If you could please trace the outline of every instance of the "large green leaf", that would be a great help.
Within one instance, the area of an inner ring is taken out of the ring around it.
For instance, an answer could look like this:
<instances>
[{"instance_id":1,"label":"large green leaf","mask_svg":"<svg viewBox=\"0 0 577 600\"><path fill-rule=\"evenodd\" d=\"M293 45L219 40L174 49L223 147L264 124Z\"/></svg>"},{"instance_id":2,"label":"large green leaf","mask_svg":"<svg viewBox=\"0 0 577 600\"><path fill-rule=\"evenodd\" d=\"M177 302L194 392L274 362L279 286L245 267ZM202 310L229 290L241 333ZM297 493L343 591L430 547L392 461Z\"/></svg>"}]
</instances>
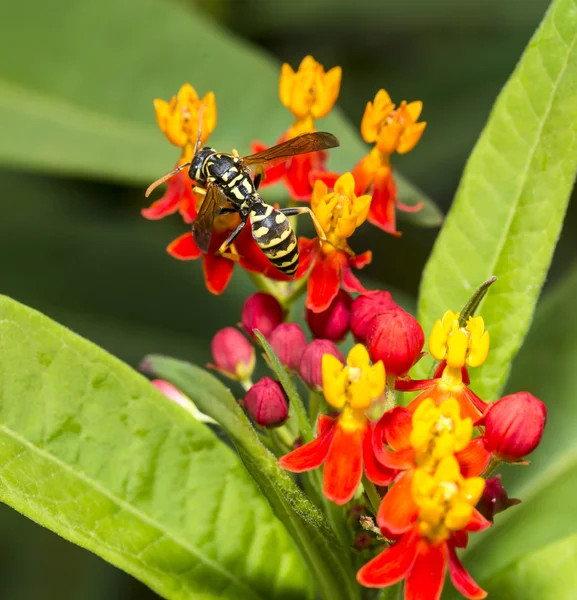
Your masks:
<instances>
[{"instance_id":1,"label":"large green leaf","mask_svg":"<svg viewBox=\"0 0 577 600\"><path fill-rule=\"evenodd\" d=\"M253 139L274 143L291 123L292 117L278 99L279 64L207 19L199 10L181 3L158 0L143 0L136 6L129 0L106 0L96 3L85 0L60 0L51 3L34 2L34 19L29 18L30 6L17 3L6 5L0 29L0 161L24 167L141 183L153 180L172 167L178 155L157 128L152 107L153 98L170 98L186 80L192 83L200 94L215 90L219 115L218 126L210 143L225 150L235 147L246 154ZM318 125L338 134L343 148L334 151L334 168L348 170L367 150L355 130L338 111ZM412 205L427 198L400 177L400 199ZM438 225L440 213L432 204L412 217L421 224ZM12 24L27 22L26 52L13 52L20 45L22 32Z\"/></svg>"},{"instance_id":2,"label":"large green leaf","mask_svg":"<svg viewBox=\"0 0 577 600\"><path fill-rule=\"evenodd\" d=\"M515 362L506 392L528 390L547 403L548 419L541 445L529 458L530 466L511 466L503 468L503 482L512 497L520 498L523 502L496 516L494 526L485 532L472 535L464 559L466 565L479 581L484 581L511 562L569 534L577 534L577 521L575 517L575 499L577 493L577 412L574 407L577 394L577 336L577 315L574 308L577 291L577 265L568 279L546 298L538 307L533 325Z\"/></svg>"},{"instance_id":3,"label":"large green leaf","mask_svg":"<svg viewBox=\"0 0 577 600\"><path fill-rule=\"evenodd\" d=\"M141 579L161 595L173 599L201 599L294 600L311 595L307 575L291 541L235 455L205 427L154 389L144 378L113 357L40 314L2 296L0 308L0 499L29 517Z\"/></svg>"},{"instance_id":4,"label":"large green leaf","mask_svg":"<svg viewBox=\"0 0 577 600\"><path fill-rule=\"evenodd\" d=\"M506 567L489 580L484 587L489 592L491 600L573 600L576 594L577 586L577 535L572 535L537 551L526 555Z\"/></svg>"},{"instance_id":5,"label":"large green leaf","mask_svg":"<svg viewBox=\"0 0 577 600\"><path fill-rule=\"evenodd\" d=\"M453 206L425 270L420 296L420 316L426 331L448 309L458 310L477 286L493 274L500 278L479 308L492 334L492 349L485 365L473 371L472 376L476 391L488 399L494 398L507 378L511 362L525 335L557 241L577 168L577 6L575 0L555 0L541 26L529 44L518 66L500 95L466 168Z\"/></svg>"},{"instance_id":6,"label":"large green leaf","mask_svg":"<svg viewBox=\"0 0 577 600\"><path fill-rule=\"evenodd\" d=\"M191 364L164 356L152 355L145 359L143 366L146 370L173 383L193 400L201 411L217 420L234 443L246 466L284 524L291 533L311 567L311 573L324 600L354 600L360 597L361 589L356 580L349 552L339 544L322 513L299 489L289 474L280 467L276 458L260 442L248 419L228 389L209 373Z\"/></svg>"}]
</instances>

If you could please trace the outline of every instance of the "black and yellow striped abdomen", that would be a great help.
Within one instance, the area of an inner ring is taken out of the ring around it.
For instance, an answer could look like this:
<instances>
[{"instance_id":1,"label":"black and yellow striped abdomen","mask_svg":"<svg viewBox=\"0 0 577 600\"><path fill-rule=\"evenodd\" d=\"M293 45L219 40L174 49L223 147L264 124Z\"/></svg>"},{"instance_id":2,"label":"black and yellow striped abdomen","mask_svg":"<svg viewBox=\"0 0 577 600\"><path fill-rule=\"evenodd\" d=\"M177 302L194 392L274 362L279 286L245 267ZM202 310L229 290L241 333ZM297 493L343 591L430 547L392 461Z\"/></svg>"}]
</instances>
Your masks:
<instances>
[{"instance_id":1,"label":"black and yellow striped abdomen","mask_svg":"<svg viewBox=\"0 0 577 600\"><path fill-rule=\"evenodd\" d=\"M253 238L259 247L274 266L286 275L291 276L295 274L299 263L299 256L297 239L286 216L271 206L263 203L260 198L252 204L250 211L250 219Z\"/></svg>"}]
</instances>

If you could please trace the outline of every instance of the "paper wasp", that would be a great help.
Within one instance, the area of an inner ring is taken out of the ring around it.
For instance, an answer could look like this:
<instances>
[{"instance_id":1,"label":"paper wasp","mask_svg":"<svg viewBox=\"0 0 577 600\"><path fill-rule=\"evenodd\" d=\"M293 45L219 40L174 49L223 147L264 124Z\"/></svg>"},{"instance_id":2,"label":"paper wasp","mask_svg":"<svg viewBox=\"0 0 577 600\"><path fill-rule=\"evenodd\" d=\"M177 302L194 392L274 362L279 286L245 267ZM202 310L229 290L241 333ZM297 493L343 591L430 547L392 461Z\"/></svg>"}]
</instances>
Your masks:
<instances>
[{"instance_id":1,"label":"paper wasp","mask_svg":"<svg viewBox=\"0 0 577 600\"><path fill-rule=\"evenodd\" d=\"M270 262L279 270L289 276L295 275L299 263L298 242L287 217L307 213L311 215L317 233L322 240L326 238L316 218L309 207L295 207L276 209L266 203L257 191L265 167L280 163L296 155L319 151L339 146L337 138L330 133L316 132L303 134L258 153L241 158L234 149L231 154L221 153L209 147L199 149L200 141L200 125L199 134L192 160L157 180L146 191L146 197L159 185L183 169L189 167L188 175L196 184L194 192L205 196L192 228L193 237L199 249L208 254L214 221L217 216L234 213L239 213L241 222L218 249L217 254L224 254L246 225L249 217L254 240ZM255 169L256 173L253 181L249 168Z\"/></svg>"}]
</instances>

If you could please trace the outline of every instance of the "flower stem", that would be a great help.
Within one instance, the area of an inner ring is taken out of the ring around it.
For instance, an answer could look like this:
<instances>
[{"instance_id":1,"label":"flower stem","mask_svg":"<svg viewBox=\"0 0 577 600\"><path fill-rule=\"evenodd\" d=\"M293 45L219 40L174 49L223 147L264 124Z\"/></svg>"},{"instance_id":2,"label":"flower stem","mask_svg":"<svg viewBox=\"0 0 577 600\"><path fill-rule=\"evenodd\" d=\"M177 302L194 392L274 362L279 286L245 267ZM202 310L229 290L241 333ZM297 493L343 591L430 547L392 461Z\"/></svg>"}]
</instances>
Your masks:
<instances>
[{"instance_id":1,"label":"flower stem","mask_svg":"<svg viewBox=\"0 0 577 600\"><path fill-rule=\"evenodd\" d=\"M369 501L372 510L374 515L376 516L382 499L377 490L374 484L363 474L362 483L363 487Z\"/></svg>"},{"instance_id":2,"label":"flower stem","mask_svg":"<svg viewBox=\"0 0 577 600\"><path fill-rule=\"evenodd\" d=\"M279 294L277 287L274 281L268 278L261 274L246 270L248 276L259 291L265 292L272 295L280 301Z\"/></svg>"},{"instance_id":3,"label":"flower stem","mask_svg":"<svg viewBox=\"0 0 577 600\"><path fill-rule=\"evenodd\" d=\"M385 411L391 410L393 408L397 405L396 399L395 386L395 377L388 377L387 380L386 394L385 407Z\"/></svg>"},{"instance_id":4,"label":"flower stem","mask_svg":"<svg viewBox=\"0 0 577 600\"><path fill-rule=\"evenodd\" d=\"M486 479L490 477L500 465L502 461L498 458L494 456L492 456L490 461L488 465L483 472L481 476Z\"/></svg>"}]
</instances>

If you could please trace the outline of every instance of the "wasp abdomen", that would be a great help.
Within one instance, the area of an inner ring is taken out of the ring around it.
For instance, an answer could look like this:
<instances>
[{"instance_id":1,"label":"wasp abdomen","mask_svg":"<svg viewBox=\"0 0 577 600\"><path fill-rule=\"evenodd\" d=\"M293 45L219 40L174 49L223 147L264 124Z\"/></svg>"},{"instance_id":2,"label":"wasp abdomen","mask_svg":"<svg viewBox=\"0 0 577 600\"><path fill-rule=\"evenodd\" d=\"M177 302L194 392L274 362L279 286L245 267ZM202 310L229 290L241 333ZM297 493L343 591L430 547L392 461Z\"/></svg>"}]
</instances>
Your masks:
<instances>
[{"instance_id":1,"label":"wasp abdomen","mask_svg":"<svg viewBox=\"0 0 577 600\"><path fill-rule=\"evenodd\" d=\"M284 214L270 206L263 203L253 204L250 214L253 238L270 262L279 270L289 276L294 275L298 267L299 261L299 256L297 240L288 220Z\"/></svg>"}]
</instances>

